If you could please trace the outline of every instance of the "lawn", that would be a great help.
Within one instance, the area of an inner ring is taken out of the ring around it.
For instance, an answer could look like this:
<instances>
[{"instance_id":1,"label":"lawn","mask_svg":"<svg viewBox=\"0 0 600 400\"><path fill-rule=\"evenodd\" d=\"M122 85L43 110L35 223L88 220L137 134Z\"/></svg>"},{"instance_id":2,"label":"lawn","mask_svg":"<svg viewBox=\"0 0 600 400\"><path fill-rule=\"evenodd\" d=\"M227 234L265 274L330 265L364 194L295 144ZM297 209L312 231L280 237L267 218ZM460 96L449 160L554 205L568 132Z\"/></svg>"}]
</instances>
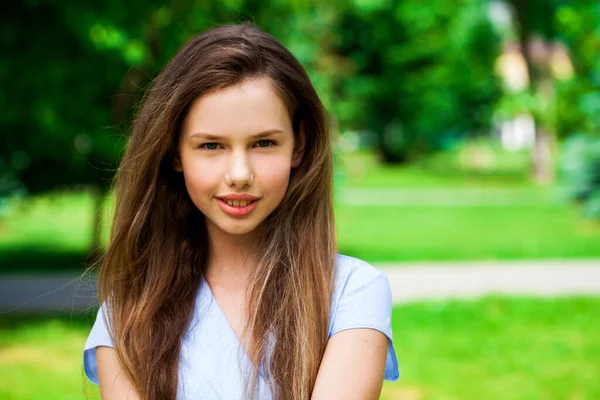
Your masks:
<instances>
[{"instance_id":1,"label":"lawn","mask_svg":"<svg viewBox=\"0 0 600 400\"><path fill-rule=\"evenodd\" d=\"M570 298L546 300L523 298L488 297L477 301L436 301L395 306L393 313L393 327L396 351L401 367L401 379L395 383L385 382L381 400L439 400L446 399L469 400L492 399L496 400L561 399L594 400L600 398L600 339L600 298ZM87 333L93 322L93 315L55 318L9 318L0 316L0 374L9 385L0 386L0 399L84 399L84 389L91 399L97 398L97 389L82 378L81 353Z\"/></svg>"},{"instance_id":2,"label":"lawn","mask_svg":"<svg viewBox=\"0 0 600 400\"><path fill-rule=\"evenodd\" d=\"M498 145L488 141L474 141L462 144L446 151L435 153L408 164L392 165L382 164L375 153L367 151L343 153L336 159L337 177L344 186L366 188L392 187L397 188L474 188L528 188L532 186L529 179L530 157L528 151L510 152L503 151Z\"/></svg>"},{"instance_id":3,"label":"lawn","mask_svg":"<svg viewBox=\"0 0 600 400\"><path fill-rule=\"evenodd\" d=\"M93 323L92 315L71 319L67 316L52 318L38 318L26 317L22 318L8 317L3 313L0 317L0 373L3 383L0 387L0 399L7 400L41 399L50 400L100 399L97 388L86 380L81 363L83 346L87 333Z\"/></svg>"},{"instance_id":4,"label":"lawn","mask_svg":"<svg viewBox=\"0 0 600 400\"><path fill-rule=\"evenodd\" d=\"M404 207L374 206L355 207L351 206L338 206L336 210L337 228L340 252L371 261L460 260L491 259L523 259L600 257L600 225L579 219L577 210L566 207L533 207L521 206L491 207L487 206L457 207L408 206Z\"/></svg>"},{"instance_id":5,"label":"lawn","mask_svg":"<svg viewBox=\"0 0 600 400\"><path fill-rule=\"evenodd\" d=\"M570 258L600 257L600 222L583 220L578 208L565 199L563 188L558 184L547 186L534 185L528 180L529 154L521 152L503 152L496 146L475 142L449 151L435 154L419 162L404 166L388 166L380 164L374 154L362 152L344 155L340 163L342 173L336 194L336 221L340 252L371 261L483 260ZM470 159L488 160L478 164Z\"/></svg>"},{"instance_id":6,"label":"lawn","mask_svg":"<svg viewBox=\"0 0 600 400\"><path fill-rule=\"evenodd\" d=\"M401 366L401 378L398 382L385 384L382 398L387 400L422 399L434 400L451 399L471 400L480 399L509 400L600 399L600 318L600 298L584 298L541 300L536 299L487 297L482 300L470 302L444 301L404 305L394 309L393 326L396 350Z\"/></svg>"}]
</instances>

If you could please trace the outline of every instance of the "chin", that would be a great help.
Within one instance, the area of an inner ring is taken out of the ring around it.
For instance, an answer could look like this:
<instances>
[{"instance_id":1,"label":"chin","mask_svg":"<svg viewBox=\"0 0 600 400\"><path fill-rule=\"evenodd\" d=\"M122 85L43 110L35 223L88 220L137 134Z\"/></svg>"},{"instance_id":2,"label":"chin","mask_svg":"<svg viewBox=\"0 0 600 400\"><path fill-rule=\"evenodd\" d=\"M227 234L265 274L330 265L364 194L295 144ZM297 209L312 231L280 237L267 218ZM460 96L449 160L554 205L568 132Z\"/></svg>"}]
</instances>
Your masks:
<instances>
[{"instance_id":1,"label":"chin","mask_svg":"<svg viewBox=\"0 0 600 400\"><path fill-rule=\"evenodd\" d=\"M225 223L217 225L222 231L231 235L244 235L248 234L252 232L256 229L257 225L254 223Z\"/></svg>"},{"instance_id":2,"label":"chin","mask_svg":"<svg viewBox=\"0 0 600 400\"><path fill-rule=\"evenodd\" d=\"M253 230L254 232L254 228L233 228L231 229L224 229L225 232L232 235L243 235L251 233Z\"/></svg>"}]
</instances>

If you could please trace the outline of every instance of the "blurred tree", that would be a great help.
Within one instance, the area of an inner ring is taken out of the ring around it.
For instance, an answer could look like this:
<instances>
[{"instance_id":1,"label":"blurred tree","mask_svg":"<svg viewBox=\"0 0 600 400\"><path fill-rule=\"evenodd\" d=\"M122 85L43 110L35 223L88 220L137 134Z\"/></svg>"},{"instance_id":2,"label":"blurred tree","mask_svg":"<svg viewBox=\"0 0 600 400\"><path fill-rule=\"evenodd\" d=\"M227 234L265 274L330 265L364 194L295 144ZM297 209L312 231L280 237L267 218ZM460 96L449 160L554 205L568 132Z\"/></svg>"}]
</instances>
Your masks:
<instances>
[{"instance_id":1,"label":"blurred tree","mask_svg":"<svg viewBox=\"0 0 600 400\"><path fill-rule=\"evenodd\" d=\"M104 192L118 156L118 141L105 104L115 92L113 82L120 78L120 72L109 59L98 55L91 46L85 46L73 32L66 19L64 11L55 5L31 2L12 2L0 16L0 47L3 57L0 61L0 73L4 89L0 94L0 125L2 129L2 144L0 148L1 182L0 193L4 194L18 183L31 194L53 189L59 185L90 184ZM97 201L96 209L102 209Z\"/></svg>"},{"instance_id":2,"label":"blurred tree","mask_svg":"<svg viewBox=\"0 0 600 400\"><path fill-rule=\"evenodd\" d=\"M499 51L500 38L495 32L487 14L487 0L467 0L459 2L451 0L437 0L426 2L414 0L392 1L370 1L354 0L341 10L339 33L335 45L335 51L350 60L352 74L335 88L336 110L344 129L367 129L379 134L381 154L386 162L403 162L422 153L441 148L448 139L488 131L494 104L499 95L499 84L493 72L493 65Z\"/></svg>"},{"instance_id":3,"label":"blurred tree","mask_svg":"<svg viewBox=\"0 0 600 400\"><path fill-rule=\"evenodd\" d=\"M59 186L86 185L97 193L92 249L98 248L101 205L119 162L135 106L147 85L186 41L203 30L224 23L252 21L282 41L303 63L333 118L333 125L346 129L367 129L379 133L382 153L387 161L406 161L411 156L444 146L444 140L470 133L487 132L491 110L498 95L498 85L491 68L498 51L498 39L487 16L487 0L435 0L427 3L414 0L364 0L320 2L313 0L274 0L268 3L258 0L188 0L110 2L100 1L76 2L65 0L28 0L8 4L0 15L0 75L4 89L0 94L2 141L0 148L0 196L22 189L32 194L50 190Z\"/></svg>"},{"instance_id":4,"label":"blurred tree","mask_svg":"<svg viewBox=\"0 0 600 400\"><path fill-rule=\"evenodd\" d=\"M554 178L553 143L557 138L562 138L583 130L588 132L597 131L600 124L597 116L600 109L599 80L594 74L596 56L600 48L600 39L598 31L598 19L600 15L600 3L592 0L510 0L514 13L521 50L525 60L531 84L528 90L519 96L527 101L519 102L533 114L536 125L536 139L533 154L533 177L540 182L548 182Z\"/></svg>"},{"instance_id":5,"label":"blurred tree","mask_svg":"<svg viewBox=\"0 0 600 400\"><path fill-rule=\"evenodd\" d=\"M579 132L591 135L600 135L600 56L600 2L593 0L574 0L562 4L558 7L555 17L556 28L559 36L567 45L572 59L574 71L574 79L559 85L559 108L558 129L561 136Z\"/></svg>"},{"instance_id":6,"label":"blurred tree","mask_svg":"<svg viewBox=\"0 0 600 400\"><path fill-rule=\"evenodd\" d=\"M592 137L588 135L571 135L565 142L560 165L565 188L568 196L582 206L584 217L593 218L600 220L600 137Z\"/></svg>"},{"instance_id":7,"label":"blurred tree","mask_svg":"<svg viewBox=\"0 0 600 400\"><path fill-rule=\"evenodd\" d=\"M509 0L513 8L520 47L525 61L530 82L529 93L530 97L533 101L531 110L535 123L535 141L532 154L533 178L540 183L549 182L554 179L553 145L556 135L556 109L557 103L555 83L552 72L552 57L558 53L557 32L555 22L556 11L564 0Z\"/></svg>"},{"instance_id":8,"label":"blurred tree","mask_svg":"<svg viewBox=\"0 0 600 400\"><path fill-rule=\"evenodd\" d=\"M573 135L565 143L561 161L561 169L565 186L573 199L581 203L585 216L600 220L600 56L600 3L592 0L575 0L562 4L557 11L555 21L560 36L567 44L571 52L575 71L573 79L558 86L559 96L558 118L559 128L563 131L563 135Z\"/></svg>"},{"instance_id":9,"label":"blurred tree","mask_svg":"<svg viewBox=\"0 0 600 400\"><path fill-rule=\"evenodd\" d=\"M125 143L134 106L151 80L186 41L203 30L219 24L250 20L277 36L304 62L321 92L326 92L335 68L319 46L328 35L327 25L333 15L331 8L311 0L294 2L274 1L268 4L258 0L192 1L155 1L107 2L103 1L75 2L64 0L31 0L11 3L0 16L0 75L4 89L0 94L2 141L0 148L0 197L19 190L32 194L51 190L59 186L87 185L96 195L92 249L99 248L102 203L118 164Z\"/></svg>"},{"instance_id":10,"label":"blurred tree","mask_svg":"<svg viewBox=\"0 0 600 400\"><path fill-rule=\"evenodd\" d=\"M12 2L8 11L0 15L0 44L3 58L0 62L0 71L5 89L0 95L0 125L3 131L3 144L0 150L3 184L0 191L5 193L15 187L17 181L31 194L47 191L60 186L87 185L96 195L92 249L98 249L102 203L117 165L125 141L126 121L140 90L157 70L161 63L159 56L160 39L172 39L158 34L158 30L170 22L171 10L147 2L117 3L47 1Z\"/></svg>"}]
</instances>

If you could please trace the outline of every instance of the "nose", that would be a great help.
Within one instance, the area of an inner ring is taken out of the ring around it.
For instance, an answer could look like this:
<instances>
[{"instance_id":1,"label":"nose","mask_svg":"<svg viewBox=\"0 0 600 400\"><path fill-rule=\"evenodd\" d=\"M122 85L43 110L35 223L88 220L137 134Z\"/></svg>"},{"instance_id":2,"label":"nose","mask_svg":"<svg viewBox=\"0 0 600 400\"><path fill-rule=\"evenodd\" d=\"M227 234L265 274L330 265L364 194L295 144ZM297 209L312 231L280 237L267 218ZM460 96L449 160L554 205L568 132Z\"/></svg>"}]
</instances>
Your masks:
<instances>
[{"instance_id":1,"label":"nose","mask_svg":"<svg viewBox=\"0 0 600 400\"><path fill-rule=\"evenodd\" d=\"M239 188L252 185L254 177L252 169L248 155L244 152L239 151L231 155L228 171L225 175L225 181L228 186L235 186Z\"/></svg>"}]
</instances>

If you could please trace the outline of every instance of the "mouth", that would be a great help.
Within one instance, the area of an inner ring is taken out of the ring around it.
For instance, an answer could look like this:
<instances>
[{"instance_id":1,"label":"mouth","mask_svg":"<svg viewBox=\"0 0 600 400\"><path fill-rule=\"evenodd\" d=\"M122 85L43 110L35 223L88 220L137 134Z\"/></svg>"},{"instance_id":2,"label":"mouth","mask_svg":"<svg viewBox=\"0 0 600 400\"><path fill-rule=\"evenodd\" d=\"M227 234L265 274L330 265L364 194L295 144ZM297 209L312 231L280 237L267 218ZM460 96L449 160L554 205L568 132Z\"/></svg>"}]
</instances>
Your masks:
<instances>
[{"instance_id":1,"label":"mouth","mask_svg":"<svg viewBox=\"0 0 600 400\"><path fill-rule=\"evenodd\" d=\"M217 198L220 200L226 203L230 206L235 207L245 207L258 200L229 200L221 198Z\"/></svg>"},{"instance_id":2,"label":"mouth","mask_svg":"<svg viewBox=\"0 0 600 400\"><path fill-rule=\"evenodd\" d=\"M260 199L249 201L234 201L217 198L218 203L221 209L226 213L231 216L237 217L244 216L249 214L256 208L257 204Z\"/></svg>"}]
</instances>

